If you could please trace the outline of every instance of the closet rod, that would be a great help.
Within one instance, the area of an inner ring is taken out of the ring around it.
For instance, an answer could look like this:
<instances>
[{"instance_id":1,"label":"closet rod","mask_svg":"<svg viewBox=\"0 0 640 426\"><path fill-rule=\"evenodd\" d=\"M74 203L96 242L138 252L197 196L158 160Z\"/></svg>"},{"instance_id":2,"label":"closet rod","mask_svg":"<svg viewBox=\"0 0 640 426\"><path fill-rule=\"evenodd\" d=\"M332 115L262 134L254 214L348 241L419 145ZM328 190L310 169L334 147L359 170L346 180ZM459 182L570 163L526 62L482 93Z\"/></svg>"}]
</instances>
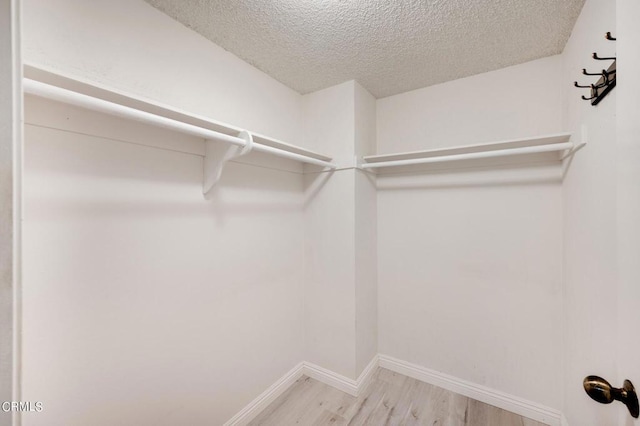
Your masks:
<instances>
[{"instance_id":1,"label":"closet rod","mask_svg":"<svg viewBox=\"0 0 640 426\"><path fill-rule=\"evenodd\" d=\"M452 161L475 159L490 158L524 154L529 154L569 150L575 147L572 142L565 142L559 143L526 147L479 152L429 157L413 159L389 161L362 164L361 167L365 169L370 168L375 168L433 163Z\"/></svg>"},{"instance_id":2,"label":"closet rod","mask_svg":"<svg viewBox=\"0 0 640 426\"><path fill-rule=\"evenodd\" d=\"M79 93L30 79L25 78L23 82L23 89L25 93L103 113L127 119L141 122L209 140L220 141L244 147L247 143L244 139L161 116ZM252 150L268 153L277 156L332 169L338 167L330 162L283 150L254 142Z\"/></svg>"}]
</instances>

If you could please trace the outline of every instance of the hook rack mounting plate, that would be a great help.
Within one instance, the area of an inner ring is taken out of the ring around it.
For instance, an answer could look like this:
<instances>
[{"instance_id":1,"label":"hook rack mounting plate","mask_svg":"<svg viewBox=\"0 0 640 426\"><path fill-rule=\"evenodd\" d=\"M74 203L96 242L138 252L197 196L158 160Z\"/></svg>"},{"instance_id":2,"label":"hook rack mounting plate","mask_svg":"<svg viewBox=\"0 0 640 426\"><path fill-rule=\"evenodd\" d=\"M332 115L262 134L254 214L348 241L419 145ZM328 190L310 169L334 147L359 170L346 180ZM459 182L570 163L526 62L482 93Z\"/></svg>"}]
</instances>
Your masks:
<instances>
[{"instance_id":1,"label":"hook rack mounting plate","mask_svg":"<svg viewBox=\"0 0 640 426\"><path fill-rule=\"evenodd\" d=\"M597 105L616 85L616 61L614 60L607 70L607 74L611 76L609 82L605 81L605 76L603 76L596 82L595 87L592 91L593 100L590 102L593 106Z\"/></svg>"}]
</instances>

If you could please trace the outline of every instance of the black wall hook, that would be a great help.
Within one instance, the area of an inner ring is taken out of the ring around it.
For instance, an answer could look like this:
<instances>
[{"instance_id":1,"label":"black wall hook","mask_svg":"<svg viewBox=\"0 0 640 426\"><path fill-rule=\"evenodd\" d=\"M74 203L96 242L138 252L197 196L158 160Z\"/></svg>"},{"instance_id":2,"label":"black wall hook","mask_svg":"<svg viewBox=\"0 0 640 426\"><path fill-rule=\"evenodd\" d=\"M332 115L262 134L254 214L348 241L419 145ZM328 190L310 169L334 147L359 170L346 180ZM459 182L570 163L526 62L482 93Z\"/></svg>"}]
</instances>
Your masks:
<instances>
[{"instance_id":1,"label":"black wall hook","mask_svg":"<svg viewBox=\"0 0 640 426\"><path fill-rule=\"evenodd\" d=\"M579 85L577 81L575 81L574 84L575 87L580 88L589 88L593 91L595 91L606 86L606 83L600 84L593 84L586 86ZM596 75L601 75L599 74L598 74Z\"/></svg>"},{"instance_id":2,"label":"black wall hook","mask_svg":"<svg viewBox=\"0 0 640 426\"><path fill-rule=\"evenodd\" d=\"M584 100L591 101L591 105L596 106L616 85L616 57L599 57L596 51L592 55L592 59L601 61L608 60L613 61L607 68L598 73L592 73L587 71L585 67L582 70L582 75L591 76L598 76L600 77L595 84L585 85L580 85L576 80L573 85L577 88L586 89L590 89L590 97L582 96L580 97ZM607 40L615 41L617 39L611 35L611 32L607 32L605 36Z\"/></svg>"},{"instance_id":3,"label":"black wall hook","mask_svg":"<svg viewBox=\"0 0 640 426\"><path fill-rule=\"evenodd\" d=\"M616 60L616 57L599 57L596 51L592 54L592 58L596 60Z\"/></svg>"},{"instance_id":4,"label":"black wall hook","mask_svg":"<svg viewBox=\"0 0 640 426\"><path fill-rule=\"evenodd\" d=\"M583 75L594 76L599 76L603 75L606 71L606 70L601 71L603 72L597 73L591 73L587 72L585 68L582 69L582 73Z\"/></svg>"}]
</instances>

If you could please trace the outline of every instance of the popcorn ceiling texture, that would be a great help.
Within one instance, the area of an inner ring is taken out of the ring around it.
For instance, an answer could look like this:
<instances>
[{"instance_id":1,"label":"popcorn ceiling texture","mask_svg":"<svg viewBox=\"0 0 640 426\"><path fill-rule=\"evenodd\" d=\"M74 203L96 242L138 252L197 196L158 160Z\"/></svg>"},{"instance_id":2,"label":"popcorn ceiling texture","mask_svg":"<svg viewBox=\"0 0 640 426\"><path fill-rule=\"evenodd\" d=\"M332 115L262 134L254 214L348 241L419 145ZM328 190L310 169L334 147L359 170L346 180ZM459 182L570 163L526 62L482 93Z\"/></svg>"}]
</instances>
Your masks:
<instances>
[{"instance_id":1,"label":"popcorn ceiling texture","mask_svg":"<svg viewBox=\"0 0 640 426\"><path fill-rule=\"evenodd\" d=\"M267 1L245 0L144 0L155 7L298 92L305 94L354 79L379 98L548 56L561 53L585 0L273 0Z\"/></svg>"}]
</instances>

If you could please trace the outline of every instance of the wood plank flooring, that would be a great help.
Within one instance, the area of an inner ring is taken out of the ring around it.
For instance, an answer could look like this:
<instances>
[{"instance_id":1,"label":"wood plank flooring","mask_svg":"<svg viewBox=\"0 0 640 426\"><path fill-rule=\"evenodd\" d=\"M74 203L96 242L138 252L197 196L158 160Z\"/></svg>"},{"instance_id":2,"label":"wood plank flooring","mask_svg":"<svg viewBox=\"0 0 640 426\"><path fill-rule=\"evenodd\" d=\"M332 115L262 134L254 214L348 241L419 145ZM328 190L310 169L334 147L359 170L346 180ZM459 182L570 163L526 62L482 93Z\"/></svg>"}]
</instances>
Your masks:
<instances>
[{"instance_id":1,"label":"wood plank flooring","mask_svg":"<svg viewBox=\"0 0 640 426\"><path fill-rule=\"evenodd\" d=\"M361 395L357 398L308 377L304 376L298 380L283 394L271 404L249 424L253 426L287 426L291 425L314 426L330 425L335 426L388 426L398 425L461 426L544 426L543 424L419 381L382 368L378 368L370 384Z\"/></svg>"}]
</instances>

